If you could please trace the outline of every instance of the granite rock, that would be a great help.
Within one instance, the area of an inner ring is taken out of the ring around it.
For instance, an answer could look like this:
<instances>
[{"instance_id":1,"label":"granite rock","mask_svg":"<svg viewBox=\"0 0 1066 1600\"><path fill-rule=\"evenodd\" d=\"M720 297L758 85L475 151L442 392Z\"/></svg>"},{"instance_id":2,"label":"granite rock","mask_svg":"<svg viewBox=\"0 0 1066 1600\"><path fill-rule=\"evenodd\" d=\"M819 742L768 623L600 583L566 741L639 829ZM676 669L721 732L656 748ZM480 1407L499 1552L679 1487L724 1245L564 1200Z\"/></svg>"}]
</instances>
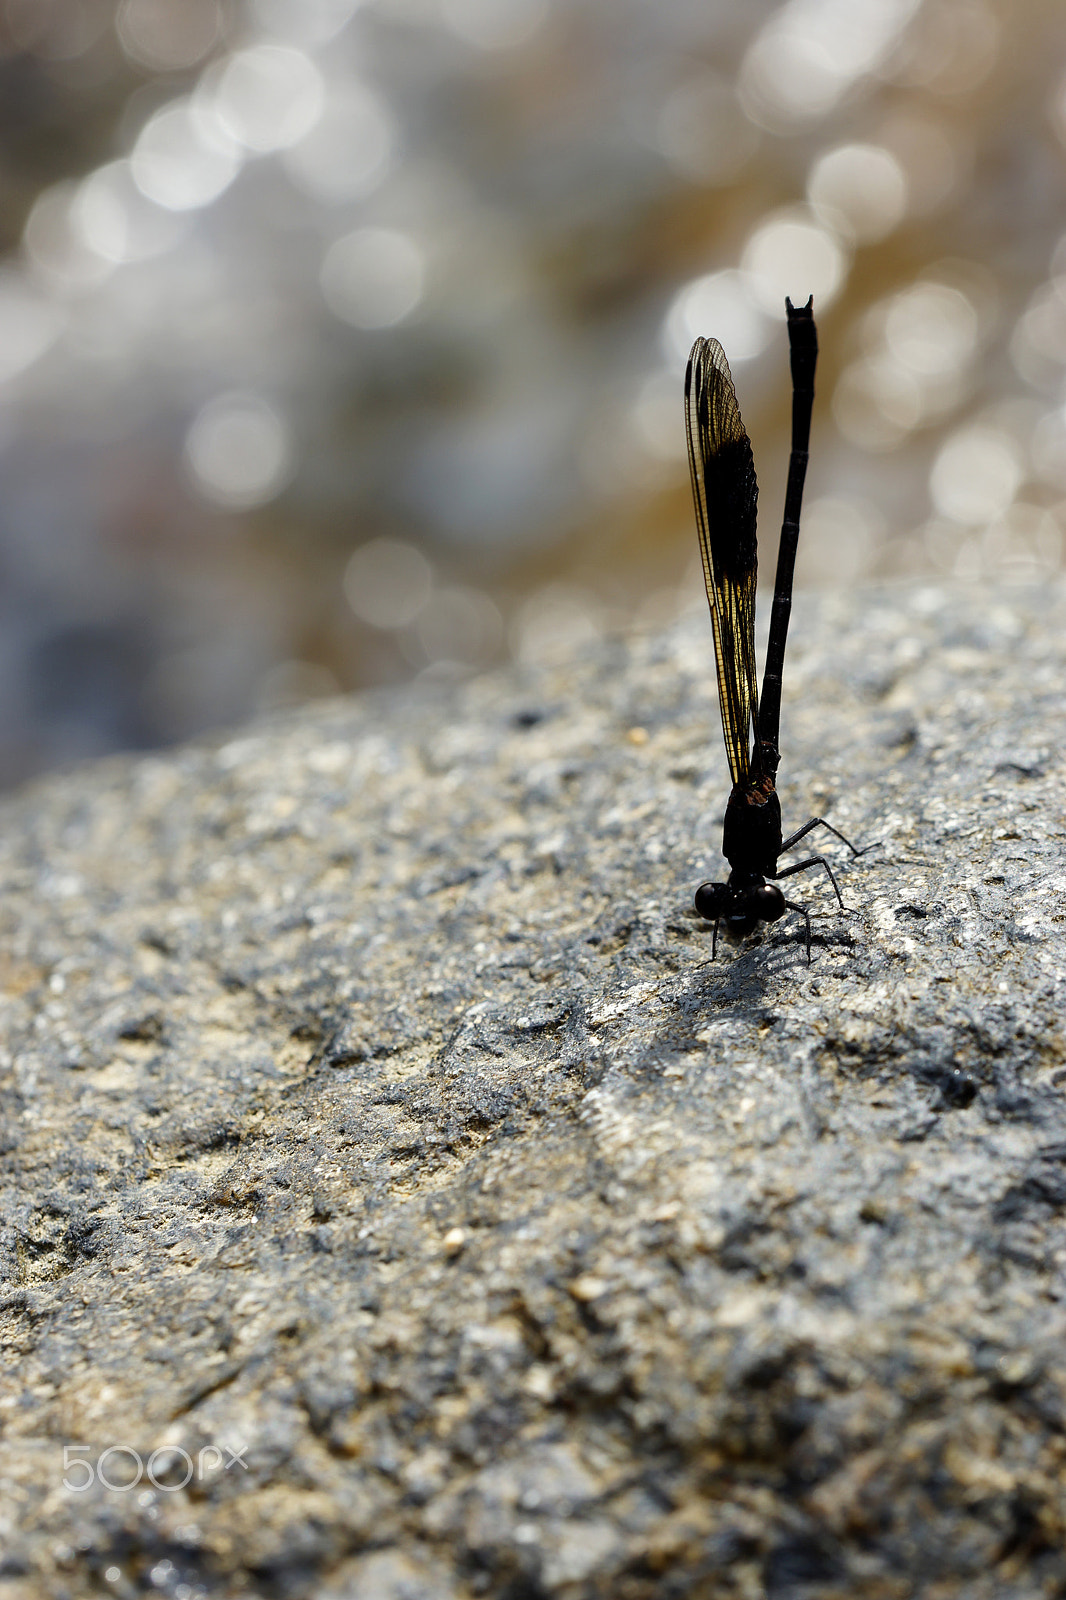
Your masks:
<instances>
[{"instance_id":1,"label":"granite rock","mask_svg":"<svg viewBox=\"0 0 1066 1600\"><path fill-rule=\"evenodd\" d=\"M324 1596L357 1600L643 1600L687 1597L1032 1600L1066 1593L1066 887L1063 738L1066 592L899 590L801 603L786 668L781 789L786 827L817 813L872 850L857 861L824 834L849 909L842 915L821 872L791 881L813 916L812 962L795 916L711 957L709 928L689 909L695 883L720 873L720 821L727 790L705 617L471 681L309 708L213 744L71 771L5 801L0 832L3 1164L0 1431L0 1596Z\"/></svg>"}]
</instances>

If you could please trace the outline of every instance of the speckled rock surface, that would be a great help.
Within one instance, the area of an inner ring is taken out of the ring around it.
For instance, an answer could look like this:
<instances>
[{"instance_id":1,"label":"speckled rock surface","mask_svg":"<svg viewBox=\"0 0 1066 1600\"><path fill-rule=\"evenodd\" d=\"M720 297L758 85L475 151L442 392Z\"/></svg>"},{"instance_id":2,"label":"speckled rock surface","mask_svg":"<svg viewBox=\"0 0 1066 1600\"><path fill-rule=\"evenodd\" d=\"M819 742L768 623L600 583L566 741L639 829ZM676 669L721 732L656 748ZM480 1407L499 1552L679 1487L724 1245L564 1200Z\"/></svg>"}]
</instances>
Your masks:
<instances>
[{"instance_id":1,"label":"speckled rock surface","mask_svg":"<svg viewBox=\"0 0 1066 1600\"><path fill-rule=\"evenodd\" d=\"M781 782L786 827L817 811L874 850L855 863L826 835L850 912L841 917L822 874L792 881L814 915L812 965L794 917L710 961L710 931L688 911L694 884L716 872L726 783L705 617L552 664L393 698L327 705L207 747L76 771L5 802L0 832L3 1152L0 1595L320 1596L378 1600L904 1597L1029 1600L1066 1594L1066 984L1063 717L1066 706L1066 599L1062 591L961 596L902 590L799 607L786 675Z\"/></svg>"}]
</instances>

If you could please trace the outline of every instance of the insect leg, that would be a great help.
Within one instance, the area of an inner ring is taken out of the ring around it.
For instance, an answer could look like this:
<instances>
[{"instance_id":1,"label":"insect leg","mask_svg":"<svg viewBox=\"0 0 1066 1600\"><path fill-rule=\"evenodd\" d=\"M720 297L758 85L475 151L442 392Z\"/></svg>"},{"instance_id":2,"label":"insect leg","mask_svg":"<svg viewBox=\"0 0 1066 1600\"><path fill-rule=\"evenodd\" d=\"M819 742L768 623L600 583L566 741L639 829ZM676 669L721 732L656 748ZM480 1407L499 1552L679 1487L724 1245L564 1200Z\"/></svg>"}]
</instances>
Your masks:
<instances>
[{"instance_id":1,"label":"insect leg","mask_svg":"<svg viewBox=\"0 0 1066 1600\"><path fill-rule=\"evenodd\" d=\"M803 826L782 843L780 848L782 853L792 848L816 826L824 826L839 839L858 857L875 846L871 845L861 848L855 846L838 830L822 818L815 817L811 819Z\"/></svg>"},{"instance_id":2,"label":"insect leg","mask_svg":"<svg viewBox=\"0 0 1066 1600\"><path fill-rule=\"evenodd\" d=\"M767 874L771 879L779 879L791 876L814 865L822 865L825 869L833 886L842 910L847 909L844 905L837 881L827 860L821 856L814 856L780 871Z\"/></svg>"}]
</instances>

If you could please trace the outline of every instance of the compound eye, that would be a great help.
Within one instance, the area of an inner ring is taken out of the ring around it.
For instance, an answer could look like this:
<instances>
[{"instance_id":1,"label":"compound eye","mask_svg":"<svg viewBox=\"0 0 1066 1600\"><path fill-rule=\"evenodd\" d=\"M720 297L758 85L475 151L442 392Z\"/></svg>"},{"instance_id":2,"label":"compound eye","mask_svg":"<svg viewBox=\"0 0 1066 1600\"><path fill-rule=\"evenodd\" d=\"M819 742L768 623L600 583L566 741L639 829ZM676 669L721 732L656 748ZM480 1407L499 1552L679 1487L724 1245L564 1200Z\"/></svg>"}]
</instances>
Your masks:
<instances>
[{"instance_id":1,"label":"compound eye","mask_svg":"<svg viewBox=\"0 0 1066 1600\"><path fill-rule=\"evenodd\" d=\"M695 892L694 899L695 911L706 920L716 920L723 915L727 892L726 885L709 881L700 885Z\"/></svg>"},{"instance_id":2,"label":"compound eye","mask_svg":"<svg viewBox=\"0 0 1066 1600\"><path fill-rule=\"evenodd\" d=\"M779 919L786 909L784 897L779 888L771 884L763 884L752 891L752 911L759 919L769 922Z\"/></svg>"}]
</instances>

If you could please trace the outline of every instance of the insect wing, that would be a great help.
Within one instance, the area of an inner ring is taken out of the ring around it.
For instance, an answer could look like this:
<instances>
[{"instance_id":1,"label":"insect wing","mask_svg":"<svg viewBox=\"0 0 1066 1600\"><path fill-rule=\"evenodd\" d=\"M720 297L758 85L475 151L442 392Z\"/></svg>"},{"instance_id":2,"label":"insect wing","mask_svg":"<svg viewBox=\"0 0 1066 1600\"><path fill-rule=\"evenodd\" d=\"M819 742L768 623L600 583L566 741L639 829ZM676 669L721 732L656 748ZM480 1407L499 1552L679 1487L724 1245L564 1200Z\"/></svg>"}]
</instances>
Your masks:
<instances>
[{"instance_id":1,"label":"insect wing","mask_svg":"<svg viewBox=\"0 0 1066 1600\"><path fill-rule=\"evenodd\" d=\"M722 724L729 766L734 783L740 783L749 775L752 731L758 718L758 698L754 630L757 559L756 523L758 490L750 441L743 424L726 355L717 340L697 338L686 371L685 397L688 450L696 519L712 624Z\"/></svg>"}]
</instances>

